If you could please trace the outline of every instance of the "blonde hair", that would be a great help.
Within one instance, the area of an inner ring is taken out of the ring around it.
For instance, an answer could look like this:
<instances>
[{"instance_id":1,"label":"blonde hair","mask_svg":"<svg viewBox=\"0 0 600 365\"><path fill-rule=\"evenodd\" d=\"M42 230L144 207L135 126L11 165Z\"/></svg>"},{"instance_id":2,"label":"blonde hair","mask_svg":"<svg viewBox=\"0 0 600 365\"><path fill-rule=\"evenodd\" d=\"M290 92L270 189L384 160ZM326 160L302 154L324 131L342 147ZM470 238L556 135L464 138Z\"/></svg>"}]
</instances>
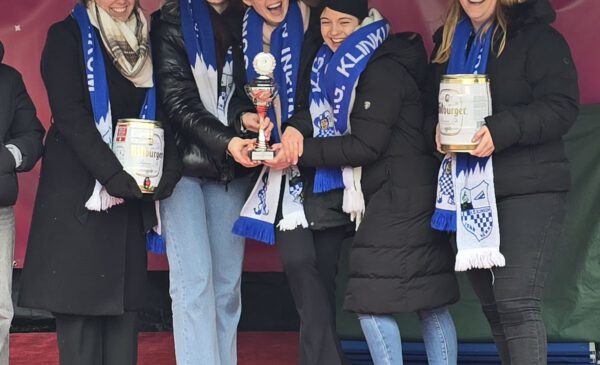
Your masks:
<instances>
[{"instance_id":1,"label":"blonde hair","mask_svg":"<svg viewBox=\"0 0 600 365\"><path fill-rule=\"evenodd\" d=\"M451 5L445 19L443 33L442 42L432 63L444 63L448 61L450 57L455 30L463 14L462 7L459 0L455 0ZM496 8L493 17L497 25L494 31L492 45L492 49L495 49L493 42L494 42L498 34L500 35L500 43L498 47L497 57L501 54L505 48L507 36L508 22L503 7L510 7L518 3L524 2L521 0L497 0ZM482 35L487 32L494 22L489 21L485 24L481 30Z\"/></svg>"}]
</instances>

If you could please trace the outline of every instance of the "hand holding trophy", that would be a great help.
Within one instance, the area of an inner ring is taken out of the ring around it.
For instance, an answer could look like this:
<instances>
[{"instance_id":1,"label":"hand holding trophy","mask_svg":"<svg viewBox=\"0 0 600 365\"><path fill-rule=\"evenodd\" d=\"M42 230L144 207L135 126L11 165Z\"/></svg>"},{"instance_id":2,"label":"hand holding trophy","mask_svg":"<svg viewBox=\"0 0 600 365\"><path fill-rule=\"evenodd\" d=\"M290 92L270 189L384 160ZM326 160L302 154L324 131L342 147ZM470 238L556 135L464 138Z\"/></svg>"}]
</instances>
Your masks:
<instances>
[{"instance_id":1,"label":"hand holding trophy","mask_svg":"<svg viewBox=\"0 0 600 365\"><path fill-rule=\"evenodd\" d=\"M265 131L265 119L267 112L278 93L277 85L270 76L274 70L277 62L271 53L260 52L253 60L253 66L259 77L244 87L245 91L254 104L260 119L260 124L257 144L254 150L250 152L250 159L254 161L266 161L274 159L275 153L269 146L266 140Z\"/></svg>"}]
</instances>

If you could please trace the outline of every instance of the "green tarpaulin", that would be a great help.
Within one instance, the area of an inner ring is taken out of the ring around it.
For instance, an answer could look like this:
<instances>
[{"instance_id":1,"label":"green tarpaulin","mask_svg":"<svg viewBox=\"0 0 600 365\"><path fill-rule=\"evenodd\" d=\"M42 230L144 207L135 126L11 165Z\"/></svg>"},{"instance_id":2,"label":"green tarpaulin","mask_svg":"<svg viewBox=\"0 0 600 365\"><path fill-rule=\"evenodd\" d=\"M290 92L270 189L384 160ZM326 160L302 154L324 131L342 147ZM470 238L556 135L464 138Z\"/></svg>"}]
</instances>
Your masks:
<instances>
[{"instance_id":1,"label":"green tarpaulin","mask_svg":"<svg viewBox=\"0 0 600 365\"><path fill-rule=\"evenodd\" d=\"M556 253L555 260L546 287L543 313L550 341L568 342L573 341L600 342L600 105L589 105L582 107L578 120L565 139L572 172L572 189L569 195L569 204L563 237L564 243L561 250ZM464 274L458 274L461 290L461 299L459 303L451 307L460 341L491 341L491 334L478 302ZM337 317L338 331L342 339L353 339L362 338L360 327L354 314L340 310ZM398 316L402 336L404 340L421 340L419 324L416 314L403 314ZM346 242L344 253L341 259L338 281L338 308L340 308L345 291L345 278L347 274L347 253L350 242Z\"/></svg>"}]
</instances>

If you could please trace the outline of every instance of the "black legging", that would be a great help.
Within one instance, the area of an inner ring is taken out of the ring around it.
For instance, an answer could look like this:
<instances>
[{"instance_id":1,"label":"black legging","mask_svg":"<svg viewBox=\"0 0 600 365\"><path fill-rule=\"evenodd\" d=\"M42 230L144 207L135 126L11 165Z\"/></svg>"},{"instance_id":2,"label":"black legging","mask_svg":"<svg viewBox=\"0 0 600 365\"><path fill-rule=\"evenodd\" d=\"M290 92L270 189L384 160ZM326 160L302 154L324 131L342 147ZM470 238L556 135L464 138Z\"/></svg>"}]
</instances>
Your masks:
<instances>
[{"instance_id":1,"label":"black legging","mask_svg":"<svg viewBox=\"0 0 600 365\"><path fill-rule=\"evenodd\" d=\"M336 365L345 363L335 326L335 282L341 245L345 235L345 227L337 227L319 231L313 231L301 228L290 231L276 231L276 244L278 248L301 322L299 353L299 365Z\"/></svg>"},{"instance_id":2,"label":"black legging","mask_svg":"<svg viewBox=\"0 0 600 365\"><path fill-rule=\"evenodd\" d=\"M546 332L541 314L543 290L550 267L551 257L559 242L566 205L566 193L546 193L517 196L499 200L497 204L498 208L501 244L500 249L506 260L506 267L489 270L468 270L468 277L481 302L483 311L489 322L503 365L547 365L547 343Z\"/></svg>"}]
</instances>

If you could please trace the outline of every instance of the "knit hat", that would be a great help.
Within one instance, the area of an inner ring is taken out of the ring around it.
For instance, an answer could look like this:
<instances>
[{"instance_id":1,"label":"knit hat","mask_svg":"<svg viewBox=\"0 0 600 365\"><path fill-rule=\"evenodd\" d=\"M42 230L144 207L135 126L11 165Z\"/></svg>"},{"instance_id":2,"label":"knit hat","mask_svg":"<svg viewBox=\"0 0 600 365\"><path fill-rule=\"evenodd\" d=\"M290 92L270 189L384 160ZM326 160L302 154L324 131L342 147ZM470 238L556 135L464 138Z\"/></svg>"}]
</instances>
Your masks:
<instances>
[{"instance_id":1,"label":"knit hat","mask_svg":"<svg viewBox=\"0 0 600 365\"><path fill-rule=\"evenodd\" d=\"M351 15L357 18L361 21L369 15L368 0L325 0L325 6L333 10L343 13Z\"/></svg>"}]
</instances>

